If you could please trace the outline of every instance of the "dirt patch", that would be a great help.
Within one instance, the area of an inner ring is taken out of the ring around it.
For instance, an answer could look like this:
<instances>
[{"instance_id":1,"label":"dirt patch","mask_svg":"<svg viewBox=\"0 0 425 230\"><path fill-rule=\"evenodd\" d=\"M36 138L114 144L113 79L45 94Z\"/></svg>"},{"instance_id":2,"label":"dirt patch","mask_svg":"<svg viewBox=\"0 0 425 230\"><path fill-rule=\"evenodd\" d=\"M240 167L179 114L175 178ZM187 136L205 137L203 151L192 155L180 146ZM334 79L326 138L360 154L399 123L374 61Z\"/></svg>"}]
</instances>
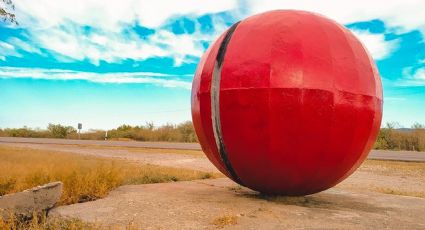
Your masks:
<instances>
[{"instance_id":1,"label":"dirt patch","mask_svg":"<svg viewBox=\"0 0 425 230\"><path fill-rule=\"evenodd\" d=\"M378 192L388 194L419 197L425 199L425 163L388 161L376 160L366 160L363 164L356 172L337 186L339 188L347 189L353 191L361 192L365 191Z\"/></svg>"}]
</instances>

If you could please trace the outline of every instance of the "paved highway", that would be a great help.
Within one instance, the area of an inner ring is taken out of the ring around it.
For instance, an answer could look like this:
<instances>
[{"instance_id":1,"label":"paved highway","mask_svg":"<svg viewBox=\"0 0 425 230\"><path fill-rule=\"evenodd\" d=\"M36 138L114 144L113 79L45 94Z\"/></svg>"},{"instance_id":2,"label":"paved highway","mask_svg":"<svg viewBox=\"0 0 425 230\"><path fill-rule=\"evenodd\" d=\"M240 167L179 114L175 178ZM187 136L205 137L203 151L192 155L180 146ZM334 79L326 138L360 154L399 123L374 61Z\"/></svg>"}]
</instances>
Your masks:
<instances>
[{"instance_id":1,"label":"paved highway","mask_svg":"<svg viewBox=\"0 0 425 230\"><path fill-rule=\"evenodd\" d=\"M196 143L183 143L161 142L149 142L127 141L108 141L86 140L76 140L60 139L38 138L26 138L4 137L0 137L0 143L20 143L43 144L75 145L95 145L108 146L150 148L177 149L200 150L200 145ZM372 150L368 158L370 159L391 160L406 161L410 161L425 162L425 152L401 151L376 150Z\"/></svg>"}]
</instances>

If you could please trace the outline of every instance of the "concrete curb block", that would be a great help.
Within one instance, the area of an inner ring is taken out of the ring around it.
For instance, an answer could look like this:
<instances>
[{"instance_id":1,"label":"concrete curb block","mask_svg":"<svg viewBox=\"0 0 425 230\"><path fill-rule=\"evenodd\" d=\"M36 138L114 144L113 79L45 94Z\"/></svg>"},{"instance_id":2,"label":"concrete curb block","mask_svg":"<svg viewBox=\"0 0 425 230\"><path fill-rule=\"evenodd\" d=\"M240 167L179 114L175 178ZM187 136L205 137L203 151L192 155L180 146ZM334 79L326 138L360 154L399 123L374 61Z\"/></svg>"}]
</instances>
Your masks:
<instances>
[{"instance_id":1,"label":"concrete curb block","mask_svg":"<svg viewBox=\"0 0 425 230\"><path fill-rule=\"evenodd\" d=\"M38 212L48 210L54 207L54 206L59 200L61 196L63 187L63 182L53 182L44 185L35 187L24 191L12 194L8 194L0 197L0 217L6 219L10 217L10 214L13 214L24 217L31 217L34 212Z\"/></svg>"}]
</instances>

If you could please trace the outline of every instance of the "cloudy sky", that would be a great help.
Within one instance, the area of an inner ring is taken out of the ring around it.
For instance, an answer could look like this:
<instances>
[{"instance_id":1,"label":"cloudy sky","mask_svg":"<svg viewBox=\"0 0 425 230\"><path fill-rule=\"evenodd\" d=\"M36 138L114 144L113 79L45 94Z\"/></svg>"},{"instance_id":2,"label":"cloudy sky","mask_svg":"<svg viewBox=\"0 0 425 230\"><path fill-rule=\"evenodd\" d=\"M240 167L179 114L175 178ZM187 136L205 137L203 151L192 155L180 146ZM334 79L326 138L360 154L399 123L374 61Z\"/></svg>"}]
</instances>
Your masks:
<instances>
[{"instance_id":1,"label":"cloudy sky","mask_svg":"<svg viewBox=\"0 0 425 230\"><path fill-rule=\"evenodd\" d=\"M84 0L14 0L18 26L0 22L0 127L45 127L50 122L71 125L82 122L86 128L112 128L124 123L136 125L151 121L158 125L168 122L176 123L190 120L190 91L192 78L199 58L213 40L232 24L250 15L274 9L301 9L321 13L345 25L359 37L370 51L377 63L384 84L384 122L395 121L408 128L415 121L425 124L425 0L352 1L332 0L249 0L245 1L231 0L122 0L118 1Z\"/></svg>"}]
</instances>

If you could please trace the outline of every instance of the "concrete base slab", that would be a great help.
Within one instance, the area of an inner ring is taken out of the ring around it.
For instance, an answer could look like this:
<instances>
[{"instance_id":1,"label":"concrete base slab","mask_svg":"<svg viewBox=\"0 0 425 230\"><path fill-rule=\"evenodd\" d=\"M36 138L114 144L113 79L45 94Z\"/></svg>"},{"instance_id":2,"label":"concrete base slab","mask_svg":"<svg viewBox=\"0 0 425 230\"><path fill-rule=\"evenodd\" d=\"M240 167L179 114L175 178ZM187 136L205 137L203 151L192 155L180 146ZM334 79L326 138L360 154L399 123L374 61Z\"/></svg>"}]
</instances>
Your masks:
<instances>
[{"instance_id":1,"label":"concrete base slab","mask_svg":"<svg viewBox=\"0 0 425 230\"><path fill-rule=\"evenodd\" d=\"M425 199L412 197L383 194L379 193L354 191L338 188L333 188L317 194L301 197L269 197L239 186L225 177L220 179L158 184L122 186L111 193L108 197L96 201L54 208L49 215L73 218L79 218L85 221L97 223L108 226L124 226L131 223L143 229L210 229L221 227L232 229L286 229L290 228L315 229L425 229L425 222L422 217L425 212Z\"/></svg>"}]
</instances>

